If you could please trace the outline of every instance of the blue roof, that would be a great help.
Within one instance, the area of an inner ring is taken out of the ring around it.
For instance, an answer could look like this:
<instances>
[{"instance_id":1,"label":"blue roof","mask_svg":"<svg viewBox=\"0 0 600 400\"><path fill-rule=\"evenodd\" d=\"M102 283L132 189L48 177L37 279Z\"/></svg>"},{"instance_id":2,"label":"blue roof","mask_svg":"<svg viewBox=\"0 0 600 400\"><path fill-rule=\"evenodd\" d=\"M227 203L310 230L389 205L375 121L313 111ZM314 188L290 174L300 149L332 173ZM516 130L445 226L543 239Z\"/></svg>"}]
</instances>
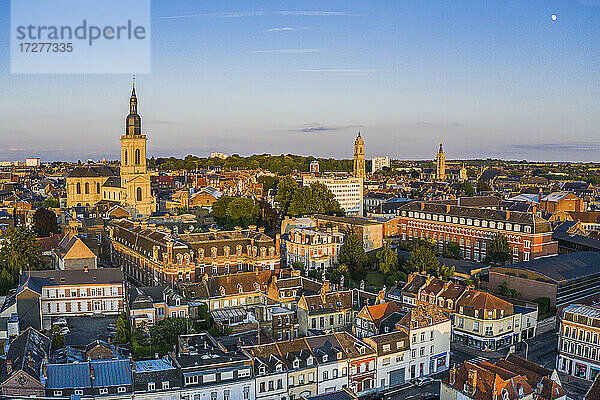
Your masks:
<instances>
[{"instance_id":1,"label":"blue roof","mask_svg":"<svg viewBox=\"0 0 600 400\"><path fill-rule=\"evenodd\" d=\"M125 385L132 385L132 372L130 363L128 359L124 360L102 360L92 361L91 363L94 369L94 373L95 377L94 384L95 387L103 387Z\"/></svg>"},{"instance_id":2,"label":"blue roof","mask_svg":"<svg viewBox=\"0 0 600 400\"><path fill-rule=\"evenodd\" d=\"M89 366L89 363L83 363L53 364L48 364L46 367L47 378L46 383L46 388L49 389L82 388L87 388L91 387L91 378Z\"/></svg>"},{"instance_id":3,"label":"blue roof","mask_svg":"<svg viewBox=\"0 0 600 400\"><path fill-rule=\"evenodd\" d=\"M153 359L151 360L135 361L135 372L148 372L169 370L176 369L167 360L161 359Z\"/></svg>"}]
</instances>

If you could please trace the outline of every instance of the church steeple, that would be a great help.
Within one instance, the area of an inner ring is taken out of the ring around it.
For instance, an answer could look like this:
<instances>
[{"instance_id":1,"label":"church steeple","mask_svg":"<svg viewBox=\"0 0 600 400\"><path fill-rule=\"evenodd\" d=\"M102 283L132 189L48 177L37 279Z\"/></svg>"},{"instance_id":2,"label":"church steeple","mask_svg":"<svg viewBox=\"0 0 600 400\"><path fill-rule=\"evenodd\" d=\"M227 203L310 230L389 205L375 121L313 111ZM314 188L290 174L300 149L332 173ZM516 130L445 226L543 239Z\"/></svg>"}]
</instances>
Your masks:
<instances>
[{"instance_id":1,"label":"church steeple","mask_svg":"<svg viewBox=\"0 0 600 400\"><path fill-rule=\"evenodd\" d=\"M137 112L137 98L135 90L135 75L133 78L132 91L130 99L130 112L126 119L126 128L125 135L141 135L141 119Z\"/></svg>"}]
</instances>

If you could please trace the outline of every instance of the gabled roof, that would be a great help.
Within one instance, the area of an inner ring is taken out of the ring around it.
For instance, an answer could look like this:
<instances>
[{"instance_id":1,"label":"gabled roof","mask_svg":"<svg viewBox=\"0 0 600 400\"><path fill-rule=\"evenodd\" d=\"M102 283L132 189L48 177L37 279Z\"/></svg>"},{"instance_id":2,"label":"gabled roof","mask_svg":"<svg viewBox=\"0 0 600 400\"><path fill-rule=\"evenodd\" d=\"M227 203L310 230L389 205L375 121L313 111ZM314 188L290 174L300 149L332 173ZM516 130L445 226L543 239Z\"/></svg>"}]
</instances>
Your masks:
<instances>
[{"instance_id":1,"label":"gabled roof","mask_svg":"<svg viewBox=\"0 0 600 400\"><path fill-rule=\"evenodd\" d=\"M457 307L464 307L464 312L462 314L474 316L474 309L483 312L478 314L480 319L487 319L486 311L504 310L504 315L506 316L514 314L514 306L510 303L490 293L474 290L466 290L457 302Z\"/></svg>"},{"instance_id":2,"label":"gabled roof","mask_svg":"<svg viewBox=\"0 0 600 400\"><path fill-rule=\"evenodd\" d=\"M365 306L358 315L364 319L370 319L377 327L381 321L386 318L390 315L396 312L401 312L401 308L394 302L392 301L375 305Z\"/></svg>"},{"instance_id":3,"label":"gabled roof","mask_svg":"<svg viewBox=\"0 0 600 400\"><path fill-rule=\"evenodd\" d=\"M430 326L449 321L449 319L437 306L430 304L423 304L411 309L410 309L398 323L397 325L408 330L421 328L426 326Z\"/></svg>"},{"instance_id":4,"label":"gabled roof","mask_svg":"<svg viewBox=\"0 0 600 400\"><path fill-rule=\"evenodd\" d=\"M68 176L68 178L93 177L106 177L119 176L120 172L120 168L106 165L93 165L89 164L75 167Z\"/></svg>"},{"instance_id":5,"label":"gabled roof","mask_svg":"<svg viewBox=\"0 0 600 400\"><path fill-rule=\"evenodd\" d=\"M84 242L78 237L74 235L65 235L55 250L55 252L60 258L65 259L95 258L96 256Z\"/></svg>"},{"instance_id":6,"label":"gabled roof","mask_svg":"<svg viewBox=\"0 0 600 400\"><path fill-rule=\"evenodd\" d=\"M33 328L29 327L10 343L6 358L7 362L11 362L12 371L22 370L35 379L39 381L40 379L41 366L44 359L48 357L50 346L50 339Z\"/></svg>"}]
</instances>

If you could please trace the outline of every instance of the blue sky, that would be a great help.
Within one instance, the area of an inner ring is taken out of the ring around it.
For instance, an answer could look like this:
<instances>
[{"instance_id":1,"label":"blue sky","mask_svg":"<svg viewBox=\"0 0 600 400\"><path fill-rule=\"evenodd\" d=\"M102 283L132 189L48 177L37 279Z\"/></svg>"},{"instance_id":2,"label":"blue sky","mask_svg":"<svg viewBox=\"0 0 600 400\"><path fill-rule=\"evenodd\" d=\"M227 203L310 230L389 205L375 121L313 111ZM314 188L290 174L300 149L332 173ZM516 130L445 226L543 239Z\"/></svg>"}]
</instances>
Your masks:
<instances>
[{"instance_id":1,"label":"blue sky","mask_svg":"<svg viewBox=\"0 0 600 400\"><path fill-rule=\"evenodd\" d=\"M151 156L206 155L212 151L243 154L262 153L290 153L320 156L351 157L354 135L360 129L366 142L367 157L383 155L401 159L433 158L440 140L444 141L448 159L498 157L514 159L600 161L600 0L541 1L405 0L383 1L160 1L152 1L152 73L138 75L137 83L140 112ZM48 159L116 158L128 105L131 79L130 75L10 75L9 46L9 2L0 2L0 159L21 159L32 154Z\"/></svg>"}]
</instances>

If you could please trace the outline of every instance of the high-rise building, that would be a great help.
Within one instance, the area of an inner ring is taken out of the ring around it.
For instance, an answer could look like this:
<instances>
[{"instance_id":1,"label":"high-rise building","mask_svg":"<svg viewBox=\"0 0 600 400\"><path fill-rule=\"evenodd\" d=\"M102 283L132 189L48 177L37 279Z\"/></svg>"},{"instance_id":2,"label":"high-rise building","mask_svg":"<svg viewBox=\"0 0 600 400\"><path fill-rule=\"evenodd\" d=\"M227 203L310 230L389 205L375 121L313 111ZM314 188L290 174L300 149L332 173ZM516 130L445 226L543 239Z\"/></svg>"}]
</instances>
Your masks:
<instances>
[{"instance_id":1,"label":"high-rise building","mask_svg":"<svg viewBox=\"0 0 600 400\"><path fill-rule=\"evenodd\" d=\"M446 179L446 169L445 154L443 149L442 142L440 142L439 151L438 149L436 164L436 180L441 181L445 181Z\"/></svg>"},{"instance_id":2,"label":"high-rise building","mask_svg":"<svg viewBox=\"0 0 600 400\"><path fill-rule=\"evenodd\" d=\"M384 168L385 167L389 168L391 164L390 159L389 157L373 157L372 162L372 171L373 173Z\"/></svg>"},{"instance_id":3,"label":"high-rise building","mask_svg":"<svg viewBox=\"0 0 600 400\"><path fill-rule=\"evenodd\" d=\"M363 179L355 177L333 175L319 176L314 176L308 175L303 177L303 185L308 186L315 181L324 184L331 191L343 210L349 215L363 215Z\"/></svg>"},{"instance_id":4,"label":"high-rise building","mask_svg":"<svg viewBox=\"0 0 600 400\"><path fill-rule=\"evenodd\" d=\"M360 132L359 132L354 144L354 158L353 177L365 179L366 177L365 161L364 146L364 141L361 136Z\"/></svg>"}]
</instances>

